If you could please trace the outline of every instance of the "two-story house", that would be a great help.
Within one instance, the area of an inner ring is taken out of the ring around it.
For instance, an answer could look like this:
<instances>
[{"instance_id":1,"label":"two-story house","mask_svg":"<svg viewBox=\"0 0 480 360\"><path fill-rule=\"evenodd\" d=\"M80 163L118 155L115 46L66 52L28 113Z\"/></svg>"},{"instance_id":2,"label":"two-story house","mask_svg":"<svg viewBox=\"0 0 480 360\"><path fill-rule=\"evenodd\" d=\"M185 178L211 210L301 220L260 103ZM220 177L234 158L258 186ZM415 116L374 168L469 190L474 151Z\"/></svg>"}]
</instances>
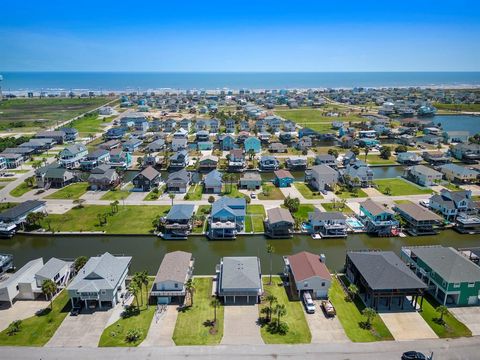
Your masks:
<instances>
[{"instance_id":1,"label":"two-story house","mask_svg":"<svg viewBox=\"0 0 480 360\"><path fill-rule=\"evenodd\" d=\"M207 235L211 239L236 238L237 233L243 231L246 212L246 202L245 198L232 198L224 196L217 200L212 205L212 210L209 219L209 227Z\"/></svg>"},{"instance_id":2,"label":"two-story house","mask_svg":"<svg viewBox=\"0 0 480 360\"><path fill-rule=\"evenodd\" d=\"M398 230L399 222L396 220L393 212L387 208L377 203L370 199L368 199L360 204L360 211L359 218L365 226L367 232L379 236L387 236L398 235Z\"/></svg>"},{"instance_id":3,"label":"two-story house","mask_svg":"<svg viewBox=\"0 0 480 360\"><path fill-rule=\"evenodd\" d=\"M59 163L66 168L70 168L68 169L79 167L81 160L88 154L88 150L84 145L80 144L75 144L67 147L62 150L59 154Z\"/></svg>"}]
</instances>

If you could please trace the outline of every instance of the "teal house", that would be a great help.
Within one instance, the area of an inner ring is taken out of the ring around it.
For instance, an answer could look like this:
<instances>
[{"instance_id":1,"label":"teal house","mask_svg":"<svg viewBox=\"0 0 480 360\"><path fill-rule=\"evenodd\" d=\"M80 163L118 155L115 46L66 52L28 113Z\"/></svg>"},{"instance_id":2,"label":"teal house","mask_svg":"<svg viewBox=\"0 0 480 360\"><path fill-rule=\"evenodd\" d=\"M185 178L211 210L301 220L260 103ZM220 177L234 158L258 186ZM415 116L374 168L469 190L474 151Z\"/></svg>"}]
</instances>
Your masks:
<instances>
[{"instance_id":1,"label":"teal house","mask_svg":"<svg viewBox=\"0 0 480 360\"><path fill-rule=\"evenodd\" d=\"M274 177L275 175L273 182L278 188L290 187L293 182L294 182L294 178L293 176L289 171L285 170L277 170L275 171L274 172Z\"/></svg>"},{"instance_id":2,"label":"teal house","mask_svg":"<svg viewBox=\"0 0 480 360\"><path fill-rule=\"evenodd\" d=\"M262 152L261 151L261 141L256 137L252 137L252 136L245 139L244 144L245 152L248 153L252 150L256 153Z\"/></svg>"},{"instance_id":3,"label":"teal house","mask_svg":"<svg viewBox=\"0 0 480 360\"><path fill-rule=\"evenodd\" d=\"M467 306L480 305L480 267L451 247L433 246L406 247L402 248L401 257L412 269L428 286L429 291L439 303L449 306Z\"/></svg>"}]
</instances>

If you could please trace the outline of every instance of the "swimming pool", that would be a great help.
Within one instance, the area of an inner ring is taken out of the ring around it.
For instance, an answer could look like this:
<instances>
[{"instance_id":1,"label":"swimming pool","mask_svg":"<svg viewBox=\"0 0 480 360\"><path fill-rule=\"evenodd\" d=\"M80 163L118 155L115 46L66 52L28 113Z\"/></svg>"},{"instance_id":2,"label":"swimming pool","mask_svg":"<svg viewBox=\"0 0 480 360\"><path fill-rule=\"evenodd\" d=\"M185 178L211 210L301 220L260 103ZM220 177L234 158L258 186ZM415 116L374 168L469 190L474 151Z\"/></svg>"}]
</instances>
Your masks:
<instances>
[{"instance_id":1,"label":"swimming pool","mask_svg":"<svg viewBox=\"0 0 480 360\"><path fill-rule=\"evenodd\" d=\"M364 229L364 225L361 222L361 221L354 217L348 217L346 221L347 225L353 230L362 230Z\"/></svg>"}]
</instances>

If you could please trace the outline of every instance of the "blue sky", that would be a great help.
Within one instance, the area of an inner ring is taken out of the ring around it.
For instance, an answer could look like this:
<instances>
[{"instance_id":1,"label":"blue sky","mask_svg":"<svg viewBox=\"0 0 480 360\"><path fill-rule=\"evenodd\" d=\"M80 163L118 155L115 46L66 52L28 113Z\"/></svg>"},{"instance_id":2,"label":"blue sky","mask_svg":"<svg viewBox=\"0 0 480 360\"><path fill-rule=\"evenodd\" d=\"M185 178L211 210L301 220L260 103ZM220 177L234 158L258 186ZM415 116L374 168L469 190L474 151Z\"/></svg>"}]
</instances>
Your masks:
<instances>
[{"instance_id":1,"label":"blue sky","mask_svg":"<svg viewBox=\"0 0 480 360\"><path fill-rule=\"evenodd\" d=\"M361 1L218 1L149 1L122 3L118 1L3 1L0 18L0 71L444 71L480 71L480 1L452 1L403 1L389 2L365 0Z\"/></svg>"}]
</instances>

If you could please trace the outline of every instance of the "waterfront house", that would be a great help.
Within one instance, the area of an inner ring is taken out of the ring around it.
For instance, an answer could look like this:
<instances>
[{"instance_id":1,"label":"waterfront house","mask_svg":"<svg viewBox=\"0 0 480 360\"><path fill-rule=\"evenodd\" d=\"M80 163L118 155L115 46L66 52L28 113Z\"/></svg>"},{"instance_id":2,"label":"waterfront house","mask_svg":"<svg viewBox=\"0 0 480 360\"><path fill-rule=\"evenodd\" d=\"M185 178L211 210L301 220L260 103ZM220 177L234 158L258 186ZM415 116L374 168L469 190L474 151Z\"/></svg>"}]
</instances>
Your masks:
<instances>
[{"instance_id":1,"label":"waterfront house","mask_svg":"<svg viewBox=\"0 0 480 360\"><path fill-rule=\"evenodd\" d=\"M422 165L417 165L409 168L406 171L405 177L410 180L422 186L430 186L434 185L442 180L443 174L429 167Z\"/></svg>"},{"instance_id":2,"label":"waterfront house","mask_svg":"<svg viewBox=\"0 0 480 360\"><path fill-rule=\"evenodd\" d=\"M166 192L171 193L187 193L187 188L189 184L191 179L190 174L187 170L183 169L169 174L166 183Z\"/></svg>"},{"instance_id":3,"label":"waterfront house","mask_svg":"<svg viewBox=\"0 0 480 360\"><path fill-rule=\"evenodd\" d=\"M24 163L24 158L21 154L17 154L7 153L2 152L0 155L4 160L7 169L15 169Z\"/></svg>"},{"instance_id":4,"label":"waterfront house","mask_svg":"<svg viewBox=\"0 0 480 360\"><path fill-rule=\"evenodd\" d=\"M235 148L235 137L229 134L225 134L227 135L222 135L219 140L221 150L226 151L231 150Z\"/></svg>"},{"instance_id":5,"label":"waterfront house","mask_svg":"<svg viewBox=\"0 0 480 360\"><path fill-rule=\"evenodd\" d=\"M148 166L135 176L132 181L134 187L133 191L139 191L148 192L159 185L161 178L161 174L151 166Z\"/></svg>"},{"instance_id":6,"label":"waterfront house","mask_svg":"<svg viewBox=\"0 0 480 360\"><path fill-rule=\"evenodd\" d=\"M89 152L84 158L80 160L80 166L82 170L88 171L98 166L106 163L110 161L110 152L106 150L102 149L99 149L92 152Z\"/></svg>"},{"instance_id":7,"label":"waterfront house","mask_svg":"<svg viewBox=\"0 0 480 360\"><path fill-rule=\"evenodd\" d=\"M456 306L480 305L480 301L479 297L480 291L480 267L472 262L466 257L451 247L434 246L414 247L403 247L401 253L402 258L418 276L421 279L428 285L428 291L440 304Z\"/></svg>"},{"instance_id":8,"label":"waterfront house","mask_svg":"<svg viewBox=\"0 0 480 360\"><path fill-rule=\"evenodd\" d=\"M299 129L298 134L299 138L308 137L315 137L319 134L317 132L309 128L306 127Z\"/></svg>"},{"instance_id":9,"label":"waterfront house","mask_svg":"<svg viewBox=\"0 0 480 360\"><path fill-rule=\"evenodd\" d=\"M259 132L257 135L261 142L268 144L272 135L270 133L266 132Z\"/></svg>"},{"instance_id":10,"label":"waterfront house","mask_svg":"<svg viewBox=\"0 0 480 360\"><path fill-rule=\"evenodd\" d=\"M273 171L279 169L280 165L279 161L274 157L272 156L262 156L259 162L259 166L260 170L265 171Z\"/></svg>"},{"instance_id":11,"label":"waterfront house","mask_svg":"<svg viewBox=\"0 0 480 360\"><path fill-rule=\"evenodd\" d=\"M286 153L288 150L288 146L284 144L280 143L276 142L278 143L271 143L269 146L269 152L274 153Z\"/></svg>"},{"instance_id":12,"label":"waterfront house","mask_svg":"<svg viewBox=\"0 0 480 360\"><path fill-rule=\"evenodd\" d=\"M204 193L213 194L220 194L222 191L222 172L221 174L217 169L211 171L205 176L204 183Z\"/></svg>"},{"instance_id":13,"label":"waterfront house","mask_svg":"<svg viewBox=\"0 0 480 360\"><path fill-rule=\"evenodd\" d=\"M338 181L338 172L330 167L326 165L317 165L312 167L310 173L308 182L309 186L316 190L321 191L329 189L332 190Z\"/></svg>"},{"instance_id":14,"label":"waterfront house","mask_svg":"<svg viewBox=\"0 0 480 360\"><path fill-rule=\"evenodd\" d=\"M0 157L0 174L3 174L7 168L7 163L5 158L1 156Z\"/></svg>"},{"instance_id":15,"label":"waterfront house","mask_svg":"<svg viewBox=\"0 0 480 360\"><path fill-rule=\"evenodd\" d=\"M244 120L240 122L240 126L239 127L241 132L244 131L248 132L249 130L250 132L250 127L249 122Z\"/></svg>"},{"instance_id":16,"label":"waterfront house","mask_svg":"<svg viewBox=\"0 0 480 360\"><path fill-rule=\"evenodd\" d=\"M47 261L39 271L34 274L36 291L37 290L41 291L42 286L45 280L49 280L53 281L57 285L58 291L66 285L72 274L72 267L73 263L71 262L52 257Z\"/></svg>"},{"instance_id":17,"label":"waterfront house","mask_svg":"<svg viewBox=\"0 0 480 360\"><path fill-rule=\"evenodd\" d=\"M286 187L290 187L291 185L294 181L295 180L292 174L287 170L280 169L282 170L275 170L274 173L274 177L273 182L277 187L281 188Z\"/></svg>"},{"instance_id":18,"label":"waterfront house","mask_svg":"<svg viewBox=\"0 0 480 360\"><path fill-rule=\"evenodd\" d=\"M440 166L440 171L445 177L447 181L458 183L472 183L477 182L480 177L480 173L478 171L462 166L452 163Z\"/></svg>"},{"instance_id":19,"label":"waterfront house","mask_svg":"<svg viewBox=\"0 0 480 360\"><path fill-rule=\"evenodd\" d=\"M468 144L458 143L460 144L455 144L451 150L451 152L456 159L469 163L471 162L475 162L480 159L480 144Z\"/></svg>"},{"instance_id":20,"label":"waterfront house","mask_svg":"<svg viewBox=\"0 0 480 360\"><path fill-rule=\"evenodd\" d=\"M29 214L32 213L44 212L45 210L46 202L37 200L28 200L12 207L2 211L0 214L0 234L5 236L9 236L13 235L18 228L24 225Z\"/></svg>"},{"instance_id":21,"label":"waterfront house","mask_svg":"<svg viewBox=\"0 0 480 360\"><path fill-rule=\"evenodd\" d=\"M251 136L244 140L244 149L246 153L248 153L252 151L255 153L257 153L261 152L261 141L256 137Z\"/></svg>"},{"instance_id":22,"label":"waterfront house","mask_svg":"<svg viewBox=\"0 0 480 360\"><path fill-rule=\"evenodd\" d=\"M262 282L260 261L258 257L223 257L218 265L216 269L217 285L217 296L223 298L223 302L226 306L230 304L237 305L250 305L257 304L263 294L263 286Z\"/></svg>"},{"instance_id":23,"label":"waterfront house","mask_svg":"<svg viewBox=\"0 0 480 360\"><path fill-rule=\"evenodd\" d=\"M70 170L62 167L57 163L55 162L42 167L35 170L35 182L37 187L42 189L57 188L61 188L66 186L72 183L76 180L76 175Z\"/></svg>"},{"instance_id":24,"label":"waterfront house","mask_svg":"<svg viewBox=\"0 0 480 360\"><path fill-rule=\"evenodd\" d=\"M232 149L227 157L228 157L228 171L231 172L240 172L244 170L246 162L245 160L245 156L242 149Z\"/></svg>"},{"instance_id":25,"label":"waterfront house","mask_svg":"<svg viewBox=\"0 0 480 360\"><path fill-rule=\"evenodd\" d=\"M255 190L260 189L262 183L262 179L260 174L256 172L245 172L239 181L239 187L242 189Z\"/></svg>"},{"instance_id":26,"label":"waterfront house","mask_svg":"<svg viewBox=\"0 0 480 360\"><path fill-rule=\"evenodd\" d=\"M173 152L175 152L187 149L188 144L188 140L185 138L175 138L175 136L172 140L171 144L171 148Z\"/></svg>"},{"instance_id":27,"label":"waterfront house","mask_svg":"<svg viewBox=\"0 0 480 360\"><path fill-rule=\"evenodd\" d=\"M150 298L154 304L169 304L173 303L183 305L187 294L186 283L192 278L195 261L191 253L182 251L175 251L173 252L166 253L160 265L150 292Z\"/></svg>"},{"instance_id":28,"label":"waterfront house","mask_svg":"<svg viewBox=\"0 0 480 360\"><path fill-rule=\"evenodd\" d=\"M347 237L347 229L346 218L344 214L340 212L327 212L321 211L316 207L313 212L308 212L308 218L309 230L311 233L320 234L321 238L336 237Z\"/></svg>"},{"instance_id":29,"label":"waterfront house","mask_svg":"<svg viewBox=\"0 0 480 360\"><path fill-rule=\"evenodd\" d=\"M434 194L430 199L429 204L429 208L439 213L448 221L455 220L460 215L475 215L478 211L478 207L472 199L472 193L470 190L452 191L442 188L439 194Z\"/></svg>"},{"instance_id":30,"label":"waterfront house","mask_svg":"<svg viewBox=\"0 0 480 360\"><path fill-rule=\"evenodd\" d=\"M246 139L250 137L250 133L247 131L240 131L237 137L237 141L239 144L243 144Z\"/></svg>"},{"instance_id":31,"label":"waterfront house","mask_svg":"<svg viewBox=\"0 0 480 360\"><path fill-rule=\"evenodd\" d=\"M106 163L109 165L113 168L121 168L126 170L127 169L131 167L132 163L132 157L131 153L123 151L121 148L116 148L110 151L110 161Z\"/></svg>"},{"instance_id":32,"label":"waterfront house","mask_svg":"<svg viewBox=\"0 0 480 360\"><path fill-rule=\"evenodd\" d=\"M78 273L67 288L67 292L73 306L79 306L83 301L85 308L89 309L98 305L101 310L103 306L114 307L122 298L127 291L126 282L125 284L132 258L127 256L114 256L107 252L100 256L90 257L86 264Z\"/></svg>"},{"instance_id":33,"label":"waterfront house","mask_svg":"<svg viewBox=\"0 0 480 360\"><path fill-rule=\"evenodd\" d=\"M412 307L416 309L420 296L420 308L422 307L424 293L427 288L426 284L415 275L401 260L393 251L348 251L346 257L346 276L352 284L356 285L359 291L359 295L365 305L378 311L380 309L404 309L404 302L407 297Z\"/></svg>"},{"instance_id":34,"label":"waterfront house","mask_svg":"<svg viewBox=\"0 0 480 360\"><path fill-rule=\"evenodd\" d=\"M421 156L420 157L417 153L409 152L401 152L403 153L398 153L397 156L396 161L399 163L407 165L416 165L418 164L423 160Z\"/></svg>"},{"instance_id":35,"label":"waterfront house","mask_svg":"<svg viewBox=\"0 0 480 360\"><path fill-rule=\"evenodd\" d=\"M190 131L191 127L191 123L192 123L190 119L184 118L179 123L180 128L184 129L188 132Z\"/></svg>"},{"instance_id":36,"label":"waterfront house","mask_svg":"<svg viewBox=\"0 0 480 360\"><path fill-rule=\"evenodd\" d=\"M13 306L14 300L34 300L36 296L40 295L37 287L37 294L33 291L36 286L35 279L35 275L43 266L43 261L42 257L37 259L31 260L10 276L0 279L0 302L6 302Z\"/></svg>"},{"instance_id":37,"label":"waterfront house","mask_svg":"<svg viewBox=\"0 0 480 360\"><path fill-rule=\"evenodd\" d=\"M187 151L186 150L183 150L176 152L169 157L169 167L172 168L183 168L189 165L189 155Z\"/></svg>"},{"instance_id":38,"label":"waterfront house","mask_svg":"<svg viewBox=\"0 0 480 360\"><path fill-rule=\"evenodd\" d=\"M213 155L202 156L201 158L198 162L198 170L201 172L208 172L217 168L218 162L218 157Z\"/></svg>"},{"instance_id":39,"label":"waterfront house","mask_svg":"<svg viewBox=\"0 0 480 360\"><path fill-rule=\"evenodd\" d=\"M443 141L448 144L453 143L463 143L467 144L469 140L470 136L470 132L468 131L446 131L442 133L443 137Z\"/></svg>"},{"instance_id":40,"label":"waterfront house","mask_svg":"<svg viewBox=\"0 0 480 360\"><path fill-rule=\"evenodd\" d=\"M359 218L365 226L368 233L380 236L390 236L398 234L398 230L399 222L396 220L393 212L387 208L377 203L370 199L368 199L360 204L360 211Z\"/></svg>"},{"instance_id":41,"label":"waterfront house","mask_svg":"<svg viewBox=\"0 0 480 360\"><path fill-rule=\"evenodd\" d=\"M124 151L132 153L139 149L143 142L142 140L136 138L132 138L132 139L125 141L122 145L122 147Z\"/></svg>"},{"instance_id":42,"label":"waterfront house","mask_svg":"<svg viewBox=\"0 0 480 360\"><path fill-rule=\"evenodd\" d=\"M93 169L92 169L87 181L88 181L91 190L108 190L114 188L121 183L121 179L117 172L112 168L107 165L101 165Z\"/></svg>"},{"instance_id":43,"label":"waterfront house","mask_svg":"<svg viewBox=\"0 0 480 360\"><path fill-rule=\"evenodd\" d=\"M295 147L298 150L304 151L309 149L313 146L311 137L302 137L296 142Z\"/></svg>"},{"instance_id":44,"label":"waterfront house","mask_svg":"<svg viewBox=\"0 0 480 360\"><path fill-rule=\"evenodd\" d=\"M336 159L333 155L327 154L320 154L315 157L315 165L327 165L331 167L331 168L335 168L336 166Z\"/></svg>"},{"instance_id":45,"label":"waterfront house","mask_svg":"<svg viewBox=\"0 0 480 360\"><path fill-rule=\"evenodd\" d=\"M163 227L164 229L162 236L165 239L182 239L186 240L192 229L192 219L194 212L194 204L174 204L165 218Z\"/></svg>"},{"instance_id":46,"label":"waterfront house","mask_svg":"<svg viewBox=\"0 0 480 360\"><path fill-rule=\"evenodd\" d=\"M67 147L62 150L59 154L59 163L66 168L75 168L79 166L81 160L88 154L88 150L84 145L80 144L75 144Z\"/></svg>"},{"instance_id":47,"label":"waterfront house","mask_svg":"<svg viewBox=\"0 0 480 360\"><path fill-rule=\"evenodd\" d=\"M46 138L54 139L57 144L62 144L65 142L65 138L66 136L65 132L60 130L55 130L57 131L46 131L38 132L34 137L39 139Z\"/></svg>"},{"instance_id":48,"label":"waterfront house","mask_svg":"<svg viewBox=\"0 0 480 360\"><path fill-rule=\"evenodd\" d=\"M290 170L292 171L305 170L307 167L307 159L302 157L290 157L285 160L286 167Z\"/></svg>"},{"instance_id":49,"label":"waterfront house","mask_svg":"<svg viewBox=\"0 0 480 360\"><path fill-rule=\"evenodd\" d=\"M427 151L422 153L422 155L423 159L431 165L436 166L445 164L450 162L450 158L446 155L446 153L439 151Z\"/></svg>"},{"instance_id":50,"label":"waterfront house","mask_svg":"<svg viewBox=\"0 0 480 360\"><path fill-rule=\"evenodd\" d=\"M122 139L126 132L124 128L122 127L115 127L107 130L107 131L105 134L105 139L110 140L117 140Z\"/></svg>"},{"instance_id":51,"label":"waterfront house","mask_svg":"<svg viewBox=\"0 0 480 360\"><path fill-rule=\"evenodd\" d=\"M328 293L332 282L332 277L325 263L325 259L324 255L319 255L304 251L303 251L296 254L288 256L284 256L285 269L285 273L288 274L288 282L290 286L292 294L296 294L299 299L301 299L304 292L309 292L313 299L324 299L328 297Z\"/></svg>"},{"instance_id":52,"label":"waterfront house","mask_svg":"<svg viewBox=\"0 0 480 360\"><path fill-rule=\"evenodd\" d=\"M412 202L407 203L401 203L394 206L393 210L398 213L405 222L405 229L411 236L437 234L437 227L444 221L440 216L417 204Z\"/></svg>"},{"instance_id":53,"label":"waterfront house","mask_svg":"<svg viewBox=\"0 0 480 360\"><path fill-rule=\"evenodd\" d=\"M373 184L373 177L374 175L372 170L367 164L360 160L356 160L353 164L345 166L347 167L343 170L342 175L343 181L350 186L369 187Z\"/></svg>"},{"instance_id":54,"label":"waterfront house","mask_svg":"<svg viewBox=\"0 0 480 360\"><path fill-rule=\"evenodd\" d=\"M295 222L289 210L283 208L277 207L278 208L268 209L267 212L267 216L264 222L265 235L272 238L288 238L292 237L293 230Z\"/></svg>"},{"instance_id":55,"label":"waterfront house","mask_svg":"<svg viewBox=\"0 0 480 360\"><path fill-rule=\"evenodd\" d=\"M243 231L246 212L246 202L245 198L232 198L224 196L214 202L212 206L211 216L209 218L209 224L208 237L212 239L235 238L238 232Z\"/></svg>"},{"instance_id":56,"label":"waterfront house","mask_svg":"<svg viewBox=\"0 0 480 360\"><path fill-rule=\"evenodd\" d=\"M146 152L158 152L164 149L165 147L165 140L163 139L157 139L147 145L145 149Z\"/></svg>"},{"instance_id":57,"label":"waterfront house","mask_svg":"<svg viewBox=\"0 0 480 360\"><path fill-rule=\"evenodd\" d=\"M354 164L357 160L357 156L353 151L349 151L343 156L342 163L345 167L346 166Z\"/></svg>"}]
</instances>

